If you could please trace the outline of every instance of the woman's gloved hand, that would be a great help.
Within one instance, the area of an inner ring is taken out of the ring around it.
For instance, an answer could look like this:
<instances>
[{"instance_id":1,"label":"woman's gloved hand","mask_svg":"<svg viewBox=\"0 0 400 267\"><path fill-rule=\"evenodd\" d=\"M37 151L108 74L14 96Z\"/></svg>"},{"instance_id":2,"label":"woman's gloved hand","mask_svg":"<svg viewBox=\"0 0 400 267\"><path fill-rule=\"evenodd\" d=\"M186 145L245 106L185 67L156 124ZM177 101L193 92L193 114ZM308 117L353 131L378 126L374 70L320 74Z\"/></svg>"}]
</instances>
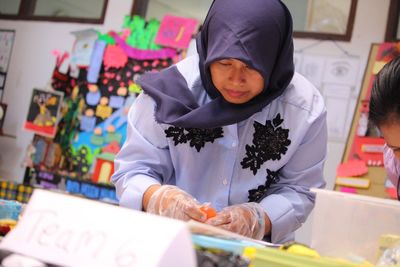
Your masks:
<instances>
[{"instance_id":1,"label":"woman's gloved hand","mask_svg":"<svg viewBox=\"0 0 400 267\"><path fill-rule=\"evenodd\" d=\"M206 221L207 217L206 213L205 213L200 210L201 204L198 202L189 194L175 186L169 185L162 185L152 194L147 205L146 211L150 213L168 217L182 220L187 221L191 219L202 222Z\"/></svg>"},{"instance_id":2,"label":"woman's gloved hand","mask_svg":"<svg viewBox=\"0 0 400 267\"><path fill-rule=\"evenodd\" d=\"M250 202L226 207L219 212L216 216L212 218L207 220L206 223L239 234L255 239L261 240L265 234L265 223L266 215L263 208L260 204L254 202Z\"/></svg>"}]
</instances>

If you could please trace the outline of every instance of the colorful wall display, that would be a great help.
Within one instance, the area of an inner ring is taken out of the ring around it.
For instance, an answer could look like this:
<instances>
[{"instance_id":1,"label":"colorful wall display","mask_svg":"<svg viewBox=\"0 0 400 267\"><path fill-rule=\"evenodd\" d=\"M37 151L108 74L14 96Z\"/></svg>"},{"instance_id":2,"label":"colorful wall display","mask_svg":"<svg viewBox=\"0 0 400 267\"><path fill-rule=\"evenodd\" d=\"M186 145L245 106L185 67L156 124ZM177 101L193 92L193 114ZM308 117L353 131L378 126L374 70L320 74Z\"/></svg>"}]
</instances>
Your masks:
<instances>
[{"instance_id":1,"label":"colorful wall display","mask_svg":"<svg viewBox=\"0 0 400 267\"><path fill-rule=\"evenodd\" d=\"M52 91L34 90L25 128L36 133L31 145L27 150L26 165L35 170L33 175L27 175L25 181L34 181L44 187L49 188L57 187L59 183L65 183L70 191L91 196L91 198L116 197L100 188L94 189L97 185L113 190L110 179L113 172L113 160L125 140L128 110L142 89L135 83L143 72L158 71L169 66L180 59L181 52L173 48L160 46L153 41L161 24L154 20L147 22L136 16L132 17L126 16L121 33L113 31L103 34L90 30L73 33L77 38L68 68L61 69L70 57L69 53L55 53L56 63L51 79ZM55 107L53 97L58 96L57 103L62 102L62 107ZM89 47L79 43L90 43L90 49L82 49ZM50 125L50 121L58 122L58 128L56 123ZM59 116L54 112L59 109Z\"/></svg>"}]
</instances>

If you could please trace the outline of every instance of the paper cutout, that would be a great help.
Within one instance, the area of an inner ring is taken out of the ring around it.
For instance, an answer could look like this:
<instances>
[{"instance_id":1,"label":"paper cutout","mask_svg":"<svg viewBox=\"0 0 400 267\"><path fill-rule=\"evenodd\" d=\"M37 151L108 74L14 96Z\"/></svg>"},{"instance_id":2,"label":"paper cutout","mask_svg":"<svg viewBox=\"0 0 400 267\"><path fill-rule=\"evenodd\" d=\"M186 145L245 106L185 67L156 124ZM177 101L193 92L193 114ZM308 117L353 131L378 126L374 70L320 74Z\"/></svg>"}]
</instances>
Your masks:
<instances>
[{"instance_id":1,"label":"paper cutout","mask_svg":"<svg viewBox=\"0 0 400 267\"><path fill-rule=\"evenodd\" d=\"M111 36L107 33L105 34L99 34L98 39L99 41L103 41L106 42L107 45L115 45L116 43L113 37Z\"/></svg>"},{"instance_id":2,"label":"paper cutout","mask_svg":"<svg viewBox=\"0 0 400 267\"><path fill-rule=\"evenodd\" d=\"M350 160L346 162L341 164L337 167L336 175L339 176L345 177L346 176L360 176L365 174L368 173L368 169L364 161L360 160Z\"/></svg>"},{"instance_id":3,"label":"paper cutout","mask_svg":"<svg viewBox=\"0 0 400 267\"><path fill-rule=\"evenodd\" d=\"M383 138L373 137L363 137L355 136L354 138L352 150L353 149L351 156L352 155L356 155L362 160L369 166L383 166L383 153L366 153L362 150L362 146L365 145L383 145L385 142Z\"/></svg>"},{"instance_id":4,"label":"paper cutout","mask_svg":"<svg viewBox=\"0 0 400 267\"><path fill-rule=\"evenodd\" d=\"M110 115L111 117L112 112L112 108L109 106L98 105L96 108L96 116L102 118L104 121L104 119L109 117Z\"/></svg>"},{"instance_id":5,"label":"paper cutout","mask_svg":"<svg viewBox=\"0 0 400 267\"><path fill-rule=\"evenodd\" d=\"M100 101L101 95L100 91L95 91L97 92L88 92L86 96L86 102L88 105L92 105L93 106L98 105Z\"/></svg>"},{"instance_id":6,"label":"paper cutout","mask_svg":"<svg viewBox=\"0 0 400 267\"><path fill-rule=\"evenodd\" d=\"M119 145L121 142L122 138L122 134L118 133L110 133L106 135L105 140L106 143L114 142L114 141L118 143Z\"/></svg>"},{"instance_id":7,"label":"paper cutout","mask_svg":"<svg viewBox=\"0 0 400 267\"><path fill-rule=\"evenodd\" d=\"M117 95L123 97L127 96L128 92L128 89L126 87L122 86L119 88L118 87L117 94Z\"/></svg>"},{"instance_id":8,"label":"paper cutout","mask_svg":"<svg viewBox=\"0 0 400 267\"><path fill-rule=\"evenodd\" d=\"M54 49L52 52L53 55L56 56L56 68L59 72L63 74L67 74L70 62L68 59L69 59L69 53L65 51L66 52L62 53L58 50Z\"/></svg>"},{"instance_id":9,"label":"paper cutout","mask_svg":"<svg viewBox=\"0 0 400 267\"><path fill-rule=\"evenodd\" d=\"M35 258L42 261L62 266L128 266L145 267L168 266L183 266L192 267L196 266L195 254L191 240L191 235L185 223L180 221L122 208L115 206L72 196L36 189L16 227L5 236L0 244L0 249L11 251ZM82 184L90 194L99 196L98 187L91 187L86 184ZM119 226L114 227L117 221Z\"/></svg>"},{"instance_id":10,"label":"paper cutout","mask_svg":"<svg viewBox=\"0 0 400 267\"><path fill-rule=\"evenodd\" d=\"M30 105L26 121L24 124L24 129L35 133L39 135L50 137L54 137L56 133L58 118L60 114L60 109L62 101L63 95L61 92L40 90L41 89L33 89Z\"/></svg>"},{"instance_id":11,"label":"paper cutout","mask_svg":"<svg viewBox=\"0 0 400 267\"><path fill-rule=\"evenodd\" d=\"M110 32L110 35L115 38L115 39L117 43L124 51L129 58L131 58L139 60L147 60L160 59L173 58L177 56L177 52L175 49L171 48L164 48L157 50L143 50L132 47L127 44L123 39L119 37L117 33L113 32Z\"/></svg>"},{"instance_id":12,"label":"paper cutout","mask_svg":"<svg viewBox=\"0 0 400 267\"><path fill-rule=\"evenodd\" d=\"M108 45L105 51L104 56L104 66L110 68L121 68L125 66L128 60L128 58L126 54L121 48L119 45Z\"/></svg>"},{"instance_id":13,"label":"paper cutout","mask_svg":"<svg viewBox=\"0 0 400 267\"><path fill-rule=\"evenodd\" d=\"M100 146L104 144L104 137L98 135L92 134L94 135L91 135L90 139L90 143L96 146Z\"/></svg>"},{"instance_id":14,"label":"paper cutout","mask_svg":"<svg viewBox=\"0 0 400 267\"><path fill-rule=\"evenodd\" d=\"M362 178L346 177L337 177L335 183L337 185L339 185L349 187L361 188L365 189L369 188L370 184L370 180L366 178Z\"/></svg>"},{"instance_id":15,"label":"paper cutout","mask_svg":"<svg viewBox=\"0 0 400 267\"><path fill-rule=\"evenodd\" d=\"M34 156L32 160L34 165L36 165L40 164L44 157L45 152L47 145L47 143L43 140L38 140L35 145L35 151L36 149Z\"/></svg>"},{"instance_id":16,"label":"paper cutout","mask_svg":"<svg viewBox=\"0 0 400 267\"><path fill-rule=\"evenodd\" d=\"M341 192L348 193L356 194L357 192L358 191L354 188L346 187L341 187L340 190Z\"/></svg>"},{"instance_id":17,"label":"paper cutout","mask_svg":"<svg viewBox=\"0 0 400 267\"><path fill-rule=\"evenodd\" d=\"M190 41L196 29L197 23L198 23L196 19L180 17L176 16L169 15L165 15L161 22L161 24L155 39L155 43L163 46L176 48L187 49Z\"/></svg>"},{"instance_id":18,"label":"paper cutout","mask_svg":"<svg viewBox=\"0 0 400 267\"><path fill-rule=\"evenodd\" d=\"M112 96L111 95L110 100L109 106L113 108L119 108L123 106L124 104L125 98L120 96Z\"/></svg>"},{"instance_id":19,"label":"paper cutout","mask_svg":"<svg viewBox=\"0 0 400 267\"><path fill-rule=\"evenodd\" d=\"M133 93L137 93L140 94L142 90L140 86L138 84L134 83L133 83L131 84L130 84L128 88L129 92Z\"/></svg>"},{"instance_id":20,"label":"paper cutout","mask_svg":"<svg viewBox=\"0 0 400 267\"><path fill-rule=\"evenodd\" d=\"M94 130L96 125L96 118L94 117L82 116L81 119L80 128L82 131L89 132Z\"/></svg>"},{"instance_id":21,"label":"paper cutout","mask_svg":"<svg viewBox=\"0 0 400 267\"><path fill-rule=\"evenodd\" d=\"M70 71L69 73L71 77L76 79L79 78L80 70L80 69L76 64L72 63L70 65Z\"/></svg>"},{"instance_id":22,"label":"paper cutout","mask_svg":"<svg viewBox=\"0 0 400 267\"><path fill-rule=\"evenodd\" d=\"M81 186L81 190L82 194L83 194L87 197L91 199L98 199L99 197L100 190L97 186L86 183L82 183Z\"/></svg>"},{"instance_id":23,"label":"paper cutout","mask_svg":"<svg viewBox=\"0 0 400 267\"><path fill-rule=\"evenodd\" d=\"M93 83L97 83L101 68L103 60L103 56L107 45L106 41L98 40L95 43L94 48L91 59L87 75L87 78L88 82Z\"/></svg>"},{"instance_id":24,"label":"paper cutout","mask_svg":"<svg viewBox=\"0 0 400 267\"><path fill-rule=\"evenodd\" d=\"M116 154L120 151L120 146L118 142L119 141L111 141L107 146L102 149L102 152L105 153L110 153L115 155Z\"/></svg>"},{"instance_id":25,"label":"paper cutout","mask_svg":"<svg viewBox=\"0 0 400 267\"><path fill-rule=\"evenodd\" d=\"M385 61L376 61L373 66L372 73L374 75L378 74L381 69L385 66L387 62Z\"/></svg>"},{"instance_id":26,"label":"paper cutout","mask_svg":"<svg viewBox=\"0 0 400 267\"><path fill-rule=\"evenodd\" d=\"M38 183L42 188L47 189L57 189L58 187L58 185L53 183L42 180Z\"/></svg>"},{"instance_id":27,"label":"paper cutout","mask_svg":"<svg viewBox=\"0 0 400 267\"><path fill-rule=\"evenodd\" d=\"M97 183L103 183L107 184L111 183L111 176L114 172L114 154L106 153L102 153L96 156L96 162L94 172L92 178L93 181Z\"/></svg>"},{"instance_id":28,"label":"paper cutout","mask_svg":"<svg viewBox=\"0 0 400 267\"><path fill-rule=\"evenodd\" d=\"M383 153L384 151L384 144L364 144L361 146L361 150L365 153Z\"/></svg>"},{"instance_id":29,"label":"paper cutout","mask_svg":"<svg viewBox=\"0 0 400 267\"><path fill-rule=\"evenodd\" d=\"M66 179L66 189L68 193L81 195L94 199L95 196L97 196L97 199L111 203L117 204L118 202L114 188L102 185L98 185L90 184L89 182L85 182L77 180L70 179ZM90 187L97 187L97 189L94 189Z\"/></svg>"},{"instance_id":30,"label":"paper cutout","mask_svg":"<svg viewBox=\"0 0 400 267\"><path fill-rule=\"evenodd\" d=\"M76 65L81 67L85 67L90 65L91 58L93 50L95 46L95 43L97 39L97 31L91 29L86 30L71 32L76 38L76 40L72 51L71 62L72 65Z\"/></svg>"},{"instance_id":31,"label":"paper cutout","mask_svg":"<svg viewBox=\"0 0 400 267\"><path fill-rule=\"evenodd\" d=\"M46 157L44 161L44 165L49 169L51 169L55 167L57 167L57 163L58 163L61 161L62 153L60 144L54 143L50 143L47 150Z\"/></svg>"},{"instance_id":32,"label":"paper cutout","mask_svg":"<svg viewBox=\"0 0 400 267\"><path fill-rule=\"evenodd\" d=\"M386 188L385 190L391 199L396 199L397 201L398 195L397 197L397 192L396 188L392 187L394 188Z\"/></svg>"}]
</instances>

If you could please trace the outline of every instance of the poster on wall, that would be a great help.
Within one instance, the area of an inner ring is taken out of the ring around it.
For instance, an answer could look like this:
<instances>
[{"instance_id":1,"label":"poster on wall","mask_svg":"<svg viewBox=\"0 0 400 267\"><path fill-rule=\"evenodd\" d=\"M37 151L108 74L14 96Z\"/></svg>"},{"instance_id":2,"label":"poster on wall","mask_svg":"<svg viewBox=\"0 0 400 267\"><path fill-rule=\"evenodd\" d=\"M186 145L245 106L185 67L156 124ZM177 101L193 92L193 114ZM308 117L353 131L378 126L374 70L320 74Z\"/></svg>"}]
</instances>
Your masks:
<instances>
[{"instance_id":1,"label":"poster on wall","mask_svg":"<svg viewBox=\"0 0 400 267\"><path fill-rule=\"evenodd\" d=\"M356 103L358 96L357 84L359 75L360 58L357 56L345 56L321 55L297 52L294 56L296 67L296 71L305 76L321 93L325 101L327 110L328 136L329 140L342 141L346 138L352 119L352 111Z\"/></svg>"},{"instance_id":2,"label":"poster on wall","mask_svg":"<svg viewBox=\"0 0 400 267\"><path fill-rule=\"evenodd\" d=\"M38 89L33 89L32 95L27 117L24 125L24 129L46 137L54 137L56 133L58 120L60 113L61 104L62 104L63 95L61 92L53 91L49 91Z\"/></svg>"},{"instance_id":3,"label":"poster on wall","mask_svg":"<svg viewBox=\"0 0 400 267\"><path fill-rule=\"evenodd\" d=\"M9 61L11 54L15 35L15 31L11 30L4 30L0 29L0 72L7 72Z\"/></svg>"}]
</instances>

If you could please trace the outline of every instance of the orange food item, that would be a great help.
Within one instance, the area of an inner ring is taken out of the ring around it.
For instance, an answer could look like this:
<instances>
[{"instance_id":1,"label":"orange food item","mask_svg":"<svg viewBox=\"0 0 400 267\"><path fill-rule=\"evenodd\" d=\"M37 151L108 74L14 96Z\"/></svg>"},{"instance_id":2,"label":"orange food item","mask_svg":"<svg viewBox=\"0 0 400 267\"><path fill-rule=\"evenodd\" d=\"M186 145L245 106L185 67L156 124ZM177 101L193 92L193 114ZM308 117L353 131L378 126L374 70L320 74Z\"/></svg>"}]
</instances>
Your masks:
<instances>
[{"instance_id":1,"label":"orange food item","mask_svg":"<svg viewBox=\"0 0 400 267\"><path fill-rule=\"evenodd\" d=\"M207 219L214 217L218 214L217 213L215 209L209 206L203 206L199 209L202 211L206 213L207 215Z\"/></svg>"}]
</instances>

